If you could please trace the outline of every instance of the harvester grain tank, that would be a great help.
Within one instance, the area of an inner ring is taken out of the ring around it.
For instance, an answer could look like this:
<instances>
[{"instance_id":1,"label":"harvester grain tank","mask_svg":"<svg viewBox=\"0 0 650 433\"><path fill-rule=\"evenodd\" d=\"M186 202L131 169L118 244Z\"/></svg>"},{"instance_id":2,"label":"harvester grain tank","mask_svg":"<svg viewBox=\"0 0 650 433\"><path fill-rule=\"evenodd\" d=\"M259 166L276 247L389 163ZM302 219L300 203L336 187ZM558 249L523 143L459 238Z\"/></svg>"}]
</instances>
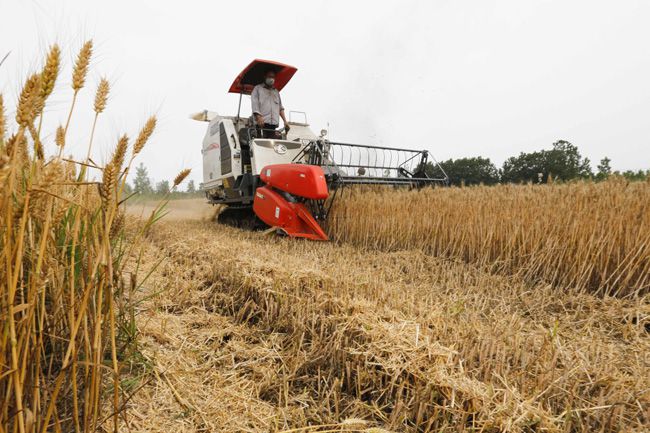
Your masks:
<instances>
[{"instance_id":1,"label":"harvester grain tank","mask_svg":"<svg viewBox=\"0 0 650 433\"><path fill-rule=\"evenodd\" d=\"M295 67L277 62L255 59L234 80L228 92L240 95L237 116L221 116L214 112L204 111L190 116L195 120L207 122L208 126L203 142L203 181L200 188L205 194L209 203L227 206L219 215L220 221L249 228L262 224L280 229L289 236L320 240L328 240L319 222L325 220L337 192L342 186L355 184L423 186L448 183L448 177L428 151L334 142L327 140L325 129L317 136L310 128L304 112L290 112L289 131L264 131L257 127L252 117L240 117L243 95L250 95L255 85L263 81L265 72L272 68L276 73L275 86L280 92L297 71ZM303 122L293 121L290 116L301 113Z\"/></svg>"}]
</instances>

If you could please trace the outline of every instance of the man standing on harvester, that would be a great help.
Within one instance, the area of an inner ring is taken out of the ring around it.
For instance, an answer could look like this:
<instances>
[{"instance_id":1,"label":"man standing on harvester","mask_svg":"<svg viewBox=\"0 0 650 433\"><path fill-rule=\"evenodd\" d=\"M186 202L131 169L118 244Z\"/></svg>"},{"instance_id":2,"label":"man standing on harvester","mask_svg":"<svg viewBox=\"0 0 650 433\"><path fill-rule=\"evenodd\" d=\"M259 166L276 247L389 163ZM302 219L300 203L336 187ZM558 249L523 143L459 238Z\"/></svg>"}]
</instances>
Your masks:
<instances>
[{"instance_id":1,"label":"man standing on harvester","mask_svg":"<svg viewBox=\"0 0 650 433\"><path fill-rule=\"evenodd\" d=\"M279 127L279 118L282 118L285 128L285 132L288 132L290 128L286 119L279 92L274 86L276 74L274 70L270 69L265 74L264 82L255 86L251 94L252 110L255 121L258 127L263 129L262 137L267 138L276 138L275 130Z\"/></svg>"}]
</instances>

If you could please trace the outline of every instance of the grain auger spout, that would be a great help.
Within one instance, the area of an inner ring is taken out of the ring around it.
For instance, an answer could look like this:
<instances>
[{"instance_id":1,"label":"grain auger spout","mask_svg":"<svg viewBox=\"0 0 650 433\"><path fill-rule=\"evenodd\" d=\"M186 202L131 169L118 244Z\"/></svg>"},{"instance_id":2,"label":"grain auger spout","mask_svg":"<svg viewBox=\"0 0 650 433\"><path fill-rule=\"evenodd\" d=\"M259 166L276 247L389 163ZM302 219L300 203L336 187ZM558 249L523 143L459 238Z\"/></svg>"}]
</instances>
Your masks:
<instances>
[{"instance_id":1,"label":"grain auger spout","mask_svg":"<svg viewBox=\"0 0 650 433\"><path fill-rule=\"evenodd\" d=\"M447 185L448 177L428 151L334 142L326 139L327 131L323 130L318 136L310 129L305 112L289 112L289 130L264 129L258 126L251 117L240 117L243 95L250 95L256 85L263 81L265 71L275 70L275 89L280 91L297 71L295 67L272 61L254 60L236 78L228 92L240 94L238 116L221 116L214 112L204 111L190 116L195 120L209 122L203 142L203 182L200 187L210 203L225 205L225 209L219 214L219 221L246 228L275 227L290 236L318 240L328 240L327 236L320 224L325 221L338 190L345 185L381 185L419 187L430 185Z\"/></svg>"}]
</instances>

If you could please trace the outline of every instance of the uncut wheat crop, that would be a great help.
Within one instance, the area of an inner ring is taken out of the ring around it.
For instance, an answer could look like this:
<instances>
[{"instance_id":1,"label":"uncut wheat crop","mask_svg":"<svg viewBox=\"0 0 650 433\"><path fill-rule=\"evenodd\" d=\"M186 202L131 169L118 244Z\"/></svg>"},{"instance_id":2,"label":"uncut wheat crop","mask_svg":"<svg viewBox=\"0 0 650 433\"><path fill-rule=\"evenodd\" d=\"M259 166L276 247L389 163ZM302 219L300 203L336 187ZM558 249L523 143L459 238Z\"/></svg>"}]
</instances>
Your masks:
<instances>
[{"instance_id":1,"label":"uncut wheat crop","mask_svg":"<svg viewBox=\"0 0 650 433\"><path fill-rule=\"evenodd\" d=\"M520 275L528 280L548 282L557 287L620 296L630 296L647 293L650 288L650 183L613 179L602 183L586 182L544 185L505 185L494 187L441 188L416 190L376 189L369 188L344 190L334 203L329 222L329 233L334 239L366 248L389 251L417 249L436 256L452 258L484 266L493 271Z\"/></svg>"},{"instance_id":2,"label":"uncut wheat crop","mask_svg":"<svg viewBox=\"0 0 650 433\"><path fill-rule=\"evenodd\" d=\"M126 135L121 136L106 162L96 162L91 159L95 127L101 121L109 100L110 85L107 79L99 79L92 108L94 118L87 141L87 158L65 157L68 134L75 126L73 113L80 109L78 96L85 88L93 51L92 41L82 44L72 66L71 85L59 91L70 95L69 109L62 124L53 130L46 129L47 101L56 89L62 67L62 53L57 45L51 46L39 70L26 77L15 106L0 94L0 257L0 432L95 431L102 429L117 431L119 415L128 396L120 380L131 365L130 358L134 335L130 331L130 306L128 292L135 289L138 274L125 275L124 268L129 260L137 262L137 236L127 241L124 236L124 217L121 207L126 177L133 161L153 132L155 117L140 131L133 145ZM138 232L140 236L159 214L158 209ZM55 149L50 156L45 149Z\"/></svg>"}]
</instances>

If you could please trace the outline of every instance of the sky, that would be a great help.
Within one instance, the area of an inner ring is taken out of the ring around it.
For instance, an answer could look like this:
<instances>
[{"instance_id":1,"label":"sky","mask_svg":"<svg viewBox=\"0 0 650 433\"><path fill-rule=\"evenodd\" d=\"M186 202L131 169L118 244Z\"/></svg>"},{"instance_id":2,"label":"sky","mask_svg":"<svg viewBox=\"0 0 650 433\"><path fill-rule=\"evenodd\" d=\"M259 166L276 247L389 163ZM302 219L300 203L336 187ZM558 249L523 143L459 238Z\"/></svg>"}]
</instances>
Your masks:
<instances>
[{"instance_id":1,"label":"sky","mask_svg":"<svg viewBox=\"0 0 650 433\"><path fill-rule=\"evenodd\" d=\"M314 132L328 127L330 140L430 150L438 160L474 156L488 157L499 167L508 156L549 147L560 138L573 142L596 165L603 156L611 157L613 169L650 169L650 2L646 0L555 0L319 1L187 1L0 0L0 58L11 53L0 69L0 89L12 114L21 82L28 73L38 70L50 44L57 42L63 50L64 69L44 117L45 131L52 134L59 123L65 121L71 99L70 72L77 51L85 39L94 40L95 52L87 82L76 106L66 153L84 157L93 120L92 103L99 78L107 77L112 85L107 111L100 117L93 146L94 160L105 161L122 133L133 137L150 114L159 116L158 130L139 158L155 180L173 178L181 168L193 168L192 179L202 181L201 143L207 124L188 119L189 114L206 109L225 115L236 115L238 96L226 93L235 76L254 58L275 60L297 66L298 72L281 93L286 110L305 111ZM250 114L250 100L245 96L244 112Z\"/></svg>"}]
</instances>

